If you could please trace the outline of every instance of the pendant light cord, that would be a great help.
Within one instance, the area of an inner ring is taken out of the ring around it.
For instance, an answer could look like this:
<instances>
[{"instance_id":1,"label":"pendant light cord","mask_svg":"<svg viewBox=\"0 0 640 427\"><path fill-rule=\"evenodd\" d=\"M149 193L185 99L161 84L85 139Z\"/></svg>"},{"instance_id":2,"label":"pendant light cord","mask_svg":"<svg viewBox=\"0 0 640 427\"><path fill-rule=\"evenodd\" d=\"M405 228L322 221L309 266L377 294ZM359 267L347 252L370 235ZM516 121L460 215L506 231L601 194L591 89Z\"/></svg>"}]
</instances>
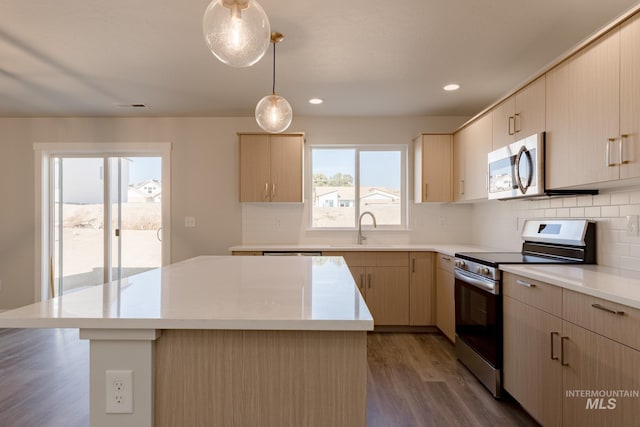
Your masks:
<instances>
[{"instance_id":1,"label":"pendant light cord","mask_svg":"<svg viewBox=\"0 0 640 427\"><path fill-rule=\"evenodd\" d=\"M273 46L273 59L272 86L272 94L275 95L275 82L276 62L276 44L274 41Z\"/></svg>"}]
</instances>

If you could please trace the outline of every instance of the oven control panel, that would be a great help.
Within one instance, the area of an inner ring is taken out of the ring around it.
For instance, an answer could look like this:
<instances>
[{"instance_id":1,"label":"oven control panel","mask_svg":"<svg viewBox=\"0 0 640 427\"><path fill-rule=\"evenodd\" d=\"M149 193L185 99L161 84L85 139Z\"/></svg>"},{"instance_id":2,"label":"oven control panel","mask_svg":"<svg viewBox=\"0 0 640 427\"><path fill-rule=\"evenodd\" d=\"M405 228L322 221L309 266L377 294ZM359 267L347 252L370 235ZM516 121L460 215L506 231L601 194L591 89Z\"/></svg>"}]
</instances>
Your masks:
<instances>
[{"instance_id":1,"label":"oven control panel","mask_svg":"<svg viewBox=\"0 0 640 427\"><path fill-rule=\"evenodd\" d=\"M478 262L472 261L456 258L454 262L454 267L459 270L463 270L488 279L495 280L499 280L499 271L497 268L483 264Z\"/></svg>"}]
</instances>

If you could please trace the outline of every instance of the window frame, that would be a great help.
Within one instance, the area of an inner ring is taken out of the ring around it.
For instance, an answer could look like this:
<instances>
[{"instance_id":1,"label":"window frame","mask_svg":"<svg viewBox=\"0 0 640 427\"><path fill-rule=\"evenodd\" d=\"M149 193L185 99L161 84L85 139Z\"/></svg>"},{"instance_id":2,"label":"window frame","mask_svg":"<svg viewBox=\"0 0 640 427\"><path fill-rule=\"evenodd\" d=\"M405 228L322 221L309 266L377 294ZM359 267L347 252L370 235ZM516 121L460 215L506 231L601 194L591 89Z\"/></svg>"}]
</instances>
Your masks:
<instances>
[{"instance_id":1,"label":"window frame","mask_svg":"<svg viewBox=\"0 0 640 427\"><path fill-rule=\"evenodd\" d=\"M401 173L400 182L400 192L401 196L400 211L400 224L393 225L385 224L378 224L376 229L380 230L403 231L409 230L409 217L408 182L409 178L408 157L408 144L333 144L329 145L320 144L309 146L309 167L306 176L308 184L307 190L309 195L308 224L307 229L311 231L353 231L358 229L358 219L360 215L361 202L360 197L360 152L372 152L389 151L400 152ZM314 207L313 194L313 166L314 150L324 150L338 150L342 149L355 151L354 185L355 189L354 214L354 227L318 227L313 225L313 211Z\"/></svg>"}]
</instances>

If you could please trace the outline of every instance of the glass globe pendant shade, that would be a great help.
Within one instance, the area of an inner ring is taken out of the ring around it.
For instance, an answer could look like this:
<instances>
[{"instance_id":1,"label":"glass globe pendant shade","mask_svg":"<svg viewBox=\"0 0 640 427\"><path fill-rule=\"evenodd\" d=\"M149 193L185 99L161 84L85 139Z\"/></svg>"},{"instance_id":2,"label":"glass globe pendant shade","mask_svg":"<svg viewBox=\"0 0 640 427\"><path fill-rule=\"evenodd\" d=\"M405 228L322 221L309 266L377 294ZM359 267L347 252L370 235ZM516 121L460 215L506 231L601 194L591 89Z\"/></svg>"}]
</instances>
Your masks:
<instances>
[{"instance_id":1,"label":"glass globe pendant shade","mask_svg":"<svg viewBox=\"0 0 640 427\"><path fill-rule=\"evenodd\" d=\"M271 31L267 15L259 4L254 0L213 0L206 9L203 19L203 32L205 40L210 50L221 62L234 67L247 67L253 65L261 59L269 47Z\"/></svg>"},{"instance_id":2,"label":"glass globe pendant shade","mask_svg":"<svg viewBox=\"0 0 640 427\"><path fill-rule=\"evenodd\" d=\"M272 133L279 133L284 131L290 126L292 119L292 108L288 101L284 98L277 95L273 94L263 97L257 104L255 112L256 120L260 127L267 132Z\"/></svg>"}]
</instances>

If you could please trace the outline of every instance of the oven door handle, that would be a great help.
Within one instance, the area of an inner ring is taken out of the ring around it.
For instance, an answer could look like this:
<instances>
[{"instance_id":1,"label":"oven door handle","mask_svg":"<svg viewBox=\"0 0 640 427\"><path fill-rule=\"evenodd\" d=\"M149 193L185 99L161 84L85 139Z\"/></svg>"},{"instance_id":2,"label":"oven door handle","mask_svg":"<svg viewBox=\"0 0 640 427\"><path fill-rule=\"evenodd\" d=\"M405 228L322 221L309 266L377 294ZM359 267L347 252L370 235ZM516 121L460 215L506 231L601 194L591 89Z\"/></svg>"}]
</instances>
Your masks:
<instances>
[{"instance_id":1,"label":"oven door handle","mask_svg":"<svg viewBox=\"0 0 640 427\"><path fill-rule=\"evenodd\" d=\"M498 294L498 290L495 283L493 281L489 281L476 278L467 274L463 271L455 269L454 274L455 278L473 286L497 295Z\"/></svg>"}]
</instances>

